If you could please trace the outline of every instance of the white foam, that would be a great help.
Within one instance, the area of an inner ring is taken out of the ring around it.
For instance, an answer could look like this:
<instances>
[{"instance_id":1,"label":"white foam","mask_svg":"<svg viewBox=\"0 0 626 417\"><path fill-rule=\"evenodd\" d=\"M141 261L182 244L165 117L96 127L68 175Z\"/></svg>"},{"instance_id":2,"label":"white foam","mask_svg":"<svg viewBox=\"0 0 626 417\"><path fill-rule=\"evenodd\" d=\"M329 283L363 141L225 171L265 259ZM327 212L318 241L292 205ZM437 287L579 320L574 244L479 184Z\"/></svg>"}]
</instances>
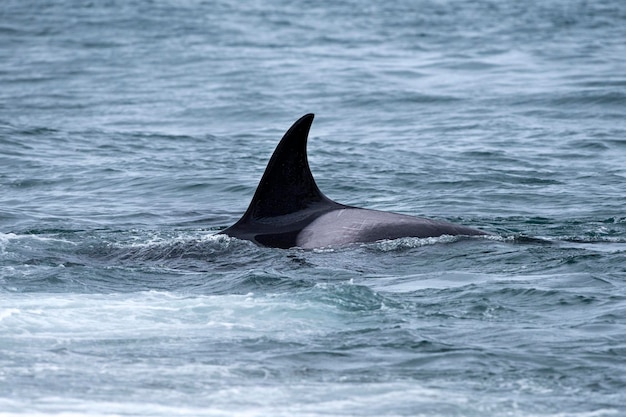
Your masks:
<instances>
[{"instance_id":1,"label":"white foam","mask_svg":"<svg viewBox=\"0 0 626 417\"><path fill-rule=\"evenodd\" d=\"M251 331L263 334L270 333L276 338L291 337L301 331L303 336L319 330L320 320L325 320L331 329L337 326L335 312L325 304L314 305L310 302L301 303L281 296L225 295L189 296L164 292L149 291L140 293L121 294L14 294L3 297L0 313L0 334L20 334L40 338L46 337L55 339L100 338L135 338L140 333L142 338L156 337L166 334L187 334L191 336L209 336L213 338L249 335ZM328 310L326 315L320 308Z\"/></svg>"}]
</instances>

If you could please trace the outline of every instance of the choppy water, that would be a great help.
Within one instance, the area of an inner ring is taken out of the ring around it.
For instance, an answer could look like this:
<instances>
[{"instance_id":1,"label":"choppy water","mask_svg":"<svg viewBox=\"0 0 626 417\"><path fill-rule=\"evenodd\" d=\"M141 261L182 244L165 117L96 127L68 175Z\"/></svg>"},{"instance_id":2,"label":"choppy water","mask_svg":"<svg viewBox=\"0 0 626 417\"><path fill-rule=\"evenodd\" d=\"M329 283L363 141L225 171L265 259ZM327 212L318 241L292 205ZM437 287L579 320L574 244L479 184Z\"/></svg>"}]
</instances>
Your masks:
<instances>
[{"instance_id":1,"label":"choppy water","mask_svg":"<svg viewBox=\"0 0 626 417\"><path fill-rule=\"evenodd\" d=\"M0 415L381 416L615 416L626 414L626 5L624 1L444 1L347 2L53 1L4 0L0 6ZM493 232L492 238L403 239L338 249L306 251L266 249L213 234L236 221L246 208L272 150L291 123L307 111L317 113L309 143L311 165L320 187L329 197L346 204L449 220Z\"/></svg>"}]
</instances>

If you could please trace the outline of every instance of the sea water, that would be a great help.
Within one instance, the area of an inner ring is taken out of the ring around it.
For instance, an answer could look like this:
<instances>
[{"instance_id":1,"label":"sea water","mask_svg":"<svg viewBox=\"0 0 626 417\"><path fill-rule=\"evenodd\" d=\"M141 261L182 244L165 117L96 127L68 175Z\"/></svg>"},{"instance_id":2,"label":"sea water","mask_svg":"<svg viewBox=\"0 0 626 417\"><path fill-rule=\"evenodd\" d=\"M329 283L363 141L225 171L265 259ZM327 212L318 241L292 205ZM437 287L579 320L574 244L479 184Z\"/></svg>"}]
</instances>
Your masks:
<instances>
[{"instance_id":1,"label":"sea water","mask_svg":"<svg viewBox=\"0 0 626 417\"><path fill-rule=\"evenodd\" d=\"M187 416L626 416L626 3L620 0L468 1L437 0L361 1L43 1L3 0L0 6L0 415ZM450 221L491 232L488 238L413 238L314 250L262 248L215 233L235 222L246 209L275 145L292 122L307 112L317 113L309 141L309 161L321 191L340 203Z\"/></svg>"}]
</instances>

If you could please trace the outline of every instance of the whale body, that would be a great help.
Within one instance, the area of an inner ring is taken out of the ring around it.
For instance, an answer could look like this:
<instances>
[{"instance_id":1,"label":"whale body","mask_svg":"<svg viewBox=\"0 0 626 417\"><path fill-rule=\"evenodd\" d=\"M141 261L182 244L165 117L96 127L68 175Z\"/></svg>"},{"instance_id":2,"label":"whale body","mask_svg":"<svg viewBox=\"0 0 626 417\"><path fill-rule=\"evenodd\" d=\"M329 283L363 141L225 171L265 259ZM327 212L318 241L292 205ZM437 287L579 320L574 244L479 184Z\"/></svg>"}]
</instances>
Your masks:
<instances>
[{"instance_id":1,"label":"whale body","mask_svg":"<svg viewBox=\"0 0 626 417\"><path fill-rule=\"evenodd\" d=\"M220 233L233 237L251 241L261 246L281 248L297 247L307 249L342 246L354 243L365 243L405 237L425 238L446 235L487 235L484 231L447 222L400 214L343 205L328 198L318 188L309 167L306 149L307 139L314 115L308 113L295 122L282 138L270 160L248 208L240 220Z\"/></svg>"}]
</instances>

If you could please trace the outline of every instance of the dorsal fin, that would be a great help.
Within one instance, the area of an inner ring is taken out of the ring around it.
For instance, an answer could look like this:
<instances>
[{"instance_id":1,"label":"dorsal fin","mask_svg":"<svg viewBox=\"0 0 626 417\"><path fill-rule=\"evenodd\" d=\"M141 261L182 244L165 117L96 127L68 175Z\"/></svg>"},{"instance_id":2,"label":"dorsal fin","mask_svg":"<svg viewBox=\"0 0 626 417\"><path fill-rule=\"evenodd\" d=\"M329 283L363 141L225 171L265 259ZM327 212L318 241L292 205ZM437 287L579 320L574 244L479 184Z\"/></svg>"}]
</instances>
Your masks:
<instances>
[{"instance_id":1,"label":"dorsal fin","mask_svg":"<svg viewBox=\"0 0 626 417\"><path fill-rule=\"evenodd\" d=\"M252 200L246 212L238 223L247 222L290 214L324 203L331 205L338 205L322 194L315 182L309 167L306 149L308 135L314 116L313 114L306 114L294 123L284 135L274 152L269 162Z\"/></svg>"}]
</instances>

